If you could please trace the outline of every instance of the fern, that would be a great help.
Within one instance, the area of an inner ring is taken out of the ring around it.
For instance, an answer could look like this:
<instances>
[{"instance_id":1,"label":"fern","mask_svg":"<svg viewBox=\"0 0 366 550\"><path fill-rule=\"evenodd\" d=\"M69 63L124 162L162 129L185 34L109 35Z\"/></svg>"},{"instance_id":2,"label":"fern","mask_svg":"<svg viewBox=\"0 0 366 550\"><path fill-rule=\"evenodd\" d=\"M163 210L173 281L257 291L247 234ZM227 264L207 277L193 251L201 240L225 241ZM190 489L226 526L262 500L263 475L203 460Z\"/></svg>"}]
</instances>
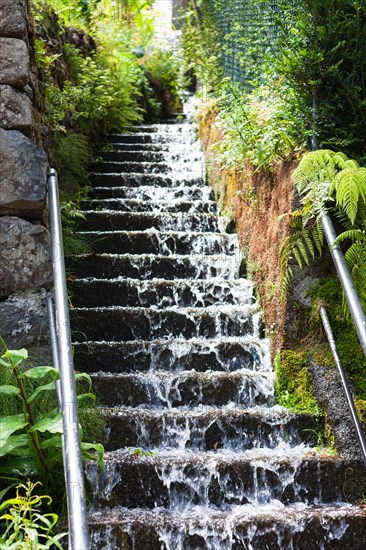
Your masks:
<instances>
[{"instance_id":1,"label":"fern","mask_svg":"<svg viewBox=\"0 0 366 550\"><path fill-rule=\"evenodd\" d=\"M61 189L65 190L68 194L72 194L76 192L80 184L84 184L87 177L88 170L92 156L88 138L82 134L74 133L66 136L58 134L55 139L55 147L54 151L56 166L59 177Z\"/></svg>"},{"instance_id":2,"label":"fern","mask_svg":"<svg viewBox=\"0 0 366 550\"><path fill-rule=\"evenodd\" d=\"M354 223L357 215L360 199L366 204L366 168L355 167L353 166L344 169L336 175L330 188L330 194L336 193L336 204L345 211L352 224Z\"/></svg>"},{"instance_id":3,"label":"fern","mask_svg":"<svg viewBox=\"0 0 366 550\"><path fill-rule=\"evenodd\" d=\"M337 238L336 243L348 243L345 258L362 304L366 306L366 224L365 220L366 210L366 168L360 167L356 161L348 158L345 154L328 150L318 150L304 155L293 175L293 180L302 202L302 208L292 214L292 227L293 233L284 240L280 250L280 262L282 278L282 296L286 291L293 278L293 273L290 264L293 257L302 269L304 264L309 265L310 259L315 257L315 249L321 256L324 238L321 220L322 216L332 207L345 229Z\"/></svg>"}]
</instances>

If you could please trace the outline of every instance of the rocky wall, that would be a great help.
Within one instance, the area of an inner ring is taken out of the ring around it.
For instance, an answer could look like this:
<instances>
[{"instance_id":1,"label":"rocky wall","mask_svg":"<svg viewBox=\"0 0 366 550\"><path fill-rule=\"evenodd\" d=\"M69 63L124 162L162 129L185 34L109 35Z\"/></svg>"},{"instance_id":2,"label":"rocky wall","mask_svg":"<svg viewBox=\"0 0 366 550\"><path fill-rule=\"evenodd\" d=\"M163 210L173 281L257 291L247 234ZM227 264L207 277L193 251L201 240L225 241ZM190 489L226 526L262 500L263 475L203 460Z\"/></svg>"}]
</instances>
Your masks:
<instances>
[{"instance_id":1,"label":"rocky wall","mask_svg":"<svg viewBox=\"0 0 366 550\"><path fill-rule=\"evenodd\" d=\"M26 345L39 345L48 337L45 301L46 289L50 288L52 279L51 247L46 214L46 181L48 166L47 156L42 146L42 107L43 101L35 66L33 45L34 37L34 25L30 14L28 0L0 0L0 228L0 334L10 348Z\"/></svg>"}]
</instances>

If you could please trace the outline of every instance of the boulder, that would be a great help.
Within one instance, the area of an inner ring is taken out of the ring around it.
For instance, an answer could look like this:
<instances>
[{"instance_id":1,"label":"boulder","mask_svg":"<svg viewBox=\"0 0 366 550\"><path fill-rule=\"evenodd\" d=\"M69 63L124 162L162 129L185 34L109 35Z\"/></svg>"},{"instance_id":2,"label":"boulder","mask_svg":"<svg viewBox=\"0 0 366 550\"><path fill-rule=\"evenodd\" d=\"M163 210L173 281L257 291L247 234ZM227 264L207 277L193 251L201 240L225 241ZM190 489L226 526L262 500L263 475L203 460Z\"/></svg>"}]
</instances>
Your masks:
<instances>
[{"instance_id":1,"label":"boulder","mask_svg":"<svg viewBox=\"0 0 366 550\"><path fill-rule=\"evenodd\" d=\"M6 344L11 349L15 349L45 342L48 338L48 323L46 305L45 299L46 295L45 291L35 292L19 293L0 303L0 333Z\"/></svg>"},{"instance_id":2,"label":"boulder","mask_svg":"<svg viewBox=\"0 0 366 550\"><path fill-rule=\"evenodd\" d=\"M0 36L7 37L16 37L21 38L26 36L28 30L27 23L27 12L26 5L24 0L0 0Z\"/></svg>"},{"instance_id":3,"label":"boulder","mask_svg":"<svg viewBox=\"0 0 366 550\"><path fill-rule=\"evenodd\" d=\"M29 55L26 43L22 40L15 38L0 38L0 84L4 84L20 88L24 87L28 83L29 67Z\"/></svg>"},{"instance_id":4,"label":"boulder","mask_svg":"<svg viewBox=\"0 0 366 550\"><path fill-rule=\"evenodd\" d=\"M0 298L5 298L16 292L28 290L35 290L51 284L52 278L52 267L50 237L46 228L40 225L35 225L23 219L9 216L0 217Z\"/></svg>"},{"instance_id":5,"label":"boulder","mask_svg":"<svg viewBox=\"0 0 366 550\"><path fill-rule=\"evenodd\" d=\"M32 104L28 96L24 93L18 91L7 85L0 85L0 126L5 129L19 130L20 131L29 137L32 137L33 131L33 121Z\"/></svg>"},{"instance_id":6,"label":"boulder","mask_svg":"<svg viewBox=\"0 0 366 550\"><path fill-rule=\"evenodd\" d=\"M1 167L0 204L0 215L18 216L27 219L41 219L46 199L46 184L48 164L45 152L29 139L17 131L6 131L0 129L0 163Z\"/></svg>"}]
</instances>

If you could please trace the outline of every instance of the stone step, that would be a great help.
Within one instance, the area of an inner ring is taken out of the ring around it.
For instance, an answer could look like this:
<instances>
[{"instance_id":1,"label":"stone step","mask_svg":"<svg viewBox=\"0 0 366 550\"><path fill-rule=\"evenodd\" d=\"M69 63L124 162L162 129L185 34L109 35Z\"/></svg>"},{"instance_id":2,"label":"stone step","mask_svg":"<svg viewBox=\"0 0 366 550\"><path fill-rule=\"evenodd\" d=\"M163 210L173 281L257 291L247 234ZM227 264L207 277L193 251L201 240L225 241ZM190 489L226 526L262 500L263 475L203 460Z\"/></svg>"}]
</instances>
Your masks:
<instances>
[{"instance_id":1,"label":"stone step","mask_svg":"<svg viewBox=\"0 0 366 550\"><path fill-rule=\"evenodd\" d=\"M240 305L253 304L255 300L253 294L253 285L250 281L242 279L217 283L204 280L178 280L172 281L161 279L148 280L126 279L87 279L71 280L68 285L74 307L124 306L135 307L148 307L155 306L162 308L175 306L184 307L205 307L215 305Z\"/></svg>"},{"instance_id":2,"label":"stone step","mask_svg":"<svg viewBox=\"0 0 366 550\"><path fill-rule=\"evenodd\" d=\"M80 221L79 226L81 230L96 231L132 230L141 231L149 229L155 229L161 231L182 231L219 232L219 222L218 217L213 214L191 213L186 213L182 212L174 213L129 212L88 210L83 212L85 219Z\"/></svg>"},{"instance_id":3,"label":"stone step","mask_svg":"<svg viewBox=\"0 0 366 550\"><path fill-rule=\"evenodd\" d=\"M239 247L236 235L223 233L190 232L176 231L160 231L152 229L147 231L124 231L120 230L114 231L83 231L78 233L88 240L94 253L131 254L150 254L167 256L176 255L217 255L221 254L230 256L235 255L239 262L240 256Z\"/></svg>"},{"instance_id":4,"label":"stone step","mask_svg":"<svg viewBox=\"0 0 366 550\"><path fill-rule=\"evenodd\" d=\"M111 210L123 212L167 212L178 213L178 212L194 214L207 213L218 214L218 204L214 201L184 201L180 200L174 201L161 200L157 201L148 201L141 199L107 198L109 199L98 199L82 201L82 210L96 210L109 211Z\"/></svg>"},{"instance_id":5,"label":"stone step","mask_svg":"<svg viewBox=\"0 0 366 550\"><path fill-rule=\"evenodd\" d=\"M186 174L186 177L204 177L202 162L198 161L195 161L183 163L171 163L164 161L159 162L135 161L106 161L97 163L94 167L94 171L97 173L112 174L118 173L129 174L141 174L150 175L154 174L158 175L167 174L174 175L178 173L182 175Z\"/></svg>"},{"instance_id":6,"label":"stone step","mask_svg":"<svg viewBox=\"0 0 366 550\"><path fill-rule=\"evenodd\" d=\"M213 372L205 373L193 371L183 371L177 374L156 371L155 373L122 374L110 373L96 373L90 375L93 382L93 388L101 405L112 406L125 406L134 407L143 406L164 408L181 407L192 407L200 405L219 407L234 404L241 407L270 406L274 405L273 384L273 373L264 373L252 371L239 371L228 373Z\"/></svg>"},{"instance_id":7,"label":"stone step","mask_svg":"<svg viewBox=\"0 0 366 550\"><path fill-rule=\"evenodd\" d=\"M161 145L167 143L170 147L175 143L189 145L195 143L195 137L186 133L176 133L173 135L169 133L160 133L145 131L142 130L138 132L119 134L113 134L109 136L109 142L116 145L125 144L144 144L144 143Z\"/></svg>"},{"instance_id":8,"label":"stone step","mask_svg":"<svg viewBox=\"0 0 366 550\"><path fill-rule=\"evenodd\" d=\"M115 150L102 153L100 157L103 162L122 162L126 161L137 162L157 162L174 163L175 168L179 167L185 164L195 162L202 162L202 154L198 153L197 150L193 151L189 149L178 151L180 152L168 151L134 150L126 151L120 150L117 146L113 149Z\"/></svg>"},{"instance_id":9,"label":"stone step","mask_svg":"<svg viewBox=\"0 0 366 550\"><path fill-rule=\"evenodd\" d=\"M205 186L205 181L202 174L191 176L186 175L178 176L178 174L172 174L168 175L164 174L142 173L133 173L129 172L125 173L113 172L105 172L93 173L91 176L92 185L98 187L126 187L137 188L141 186L150 188L159 187L170 188L179 187L184 189L184 187L190 187Z\"/></svg>"},{"instance_id":10,"label":"stone step","mask_svg":"<svg viewBox=\"0 0 366 550\"><path fill-rule=\"evenodd\" d=\"M124 278L140 278L144 279L163 278L170 280L191 278L196 279L233 279L239 276L239 262L237 256L227 255L173 255L169 256L149 254L97 254L92 253L67 258L68 269L78 278L92 277L106 279L119 277Z\"/></svg>"},{"instance_id":11,"label":"stone step","mask_svg":"<svg viewBox=\"0 0 366 550\"><path fill-rule=\"evenodd\" d=\"M138 409L132 410L128 407L103 411L107 419L106 432L108 436L105 444L106 450L111 451L126 447L136 447L147 450L160 446L165 448L190 449L197 451L205 451L217 449L233 450L242 452L254 448L275 448L281 445L293 447L302 443L315 446L317 442L317 434L320 430L320 426L315 417L308 414L294 414L280 407L256 409L215 409L207 407L185 411L179 410L154 410Z\"/></svg>"},{"instance_id":12,"label":"stone step","mask_svg":"<svg viewBox=\"0 0 366 550\"><path fill-rule=\"evenodd\" d=\"M199 186L192 184L190 187L185 185L172 187L172 188L167 187L149 186L142 185L138 187L115 186L101 187L93 187L91 194L97 199L113 199L111 198L160 202L165 200L170 202L175 200L188 201L194 200L208 202L213 199L213 190L207 186Z\"/></svg>"},{"instance_id":13,"label":"stone step","mask_svg":"<svg viewBox=\"0 0 366 550\"><path fill-rule=\"evenodd\" d=\"M204 308L166 308L162 310L155 307L146 308L142 307L133 308L127 307L72 308L70 314L75 341L101 340L112 341L120 341L180 338L217 338L229 336L259 336L259 315L257 311L257 306L247 306L212 306Z\"/></svg>"},{"instance_id":14,"label":"stone step","mask_svg":"<svg viewBox=\"0 0 366 550\"><path fill-rule=\"evenodd\" d=\"M95 512L89 516L92 550L99 550L123 548L125 550L303 550L364 550L366 546L366 508L346 505L320 506L304 508L298 505L284 507L279 504L264 506L260 510L250 505L240 507L234 506L222 511L215 507L203 509L197 506L188 511L172 512L160 509L154 510L118 508Z\"/></svg>"},{"instance_id":15,"label":"stone step","mask_svg":"<svg viewBox=\"0 0 366 550\"><path fill-rule=\"evenodd\" d=\"M280 447L276 449L253 449L240 453L223 450L196 453L192 451L172 450L156 450L151 457L131 449L114 451L105 454L105 470L102 476L98 476L97 463L86 464L87 478L92 483L94 506L123 506L129 508L151 508L163 507L169 510L186 511L195 506L217 506L224 510L226 506L247 504L262 506L279 500L284 505L296 503L319 504L343 501L346 488L345 479L351 484L363 466L333 457L315 453L303 447L286 449Z\"/></svg>"},{"instance_id":16,"label":"stone step","mask_svg":"<svg viewBox=\"0 0 366 550\"><path fill-rule=\"evenodd\" d=\"M74 342L74 362L77 369L91 373L101 371L121 373L122 372L129 373L163 371L175 373L185 370L194 370L198 372L212 371L231 372L241 369L248 369L266 371L271 371L268 341L245 338L232 337L218 340L198 339L185 340L179 339L144 341L127 341L123 342L101 341Z\"/></svg>"}]
</instances>

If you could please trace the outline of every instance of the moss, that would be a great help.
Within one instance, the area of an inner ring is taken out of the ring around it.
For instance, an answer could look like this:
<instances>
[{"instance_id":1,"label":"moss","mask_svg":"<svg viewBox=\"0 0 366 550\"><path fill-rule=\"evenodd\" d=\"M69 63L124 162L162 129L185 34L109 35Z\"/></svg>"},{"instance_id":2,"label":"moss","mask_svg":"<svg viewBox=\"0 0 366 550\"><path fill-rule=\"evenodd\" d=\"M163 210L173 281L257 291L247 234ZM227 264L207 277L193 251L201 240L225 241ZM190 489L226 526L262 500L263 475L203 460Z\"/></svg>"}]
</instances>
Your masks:
<instances>
[{"instance_id":1,"label":"moss","mask_svg":"<svg viewBox=\"0 0 366 550\"><path fill-rule=\"evenodd\" d=\"M320 281L310 292L313 304L312 319L313 330L318 332L322 325L319 313L319 302L326 308L335 339L339 355L341 362L353 384L357 395L361 400L366 400L366 359L363 353L352 319L346 315L342 303L342 292L340 283L337 277L333 276L328 276Z\"/></svg>"},{"instance_id":2,"label":"moss","mask_svg":"<svg viewBox=\"0 0 366 550\"><path fill-rule=\"evenodd\" d=\"M275 393L278 404L283 406L295 412L305 412L311 414L320 415L322 414L313 394L309 376L307 353L300 351L286 350L277 355L275 362L276 381L275 386Z\"/></svg>"}]
</instances>

